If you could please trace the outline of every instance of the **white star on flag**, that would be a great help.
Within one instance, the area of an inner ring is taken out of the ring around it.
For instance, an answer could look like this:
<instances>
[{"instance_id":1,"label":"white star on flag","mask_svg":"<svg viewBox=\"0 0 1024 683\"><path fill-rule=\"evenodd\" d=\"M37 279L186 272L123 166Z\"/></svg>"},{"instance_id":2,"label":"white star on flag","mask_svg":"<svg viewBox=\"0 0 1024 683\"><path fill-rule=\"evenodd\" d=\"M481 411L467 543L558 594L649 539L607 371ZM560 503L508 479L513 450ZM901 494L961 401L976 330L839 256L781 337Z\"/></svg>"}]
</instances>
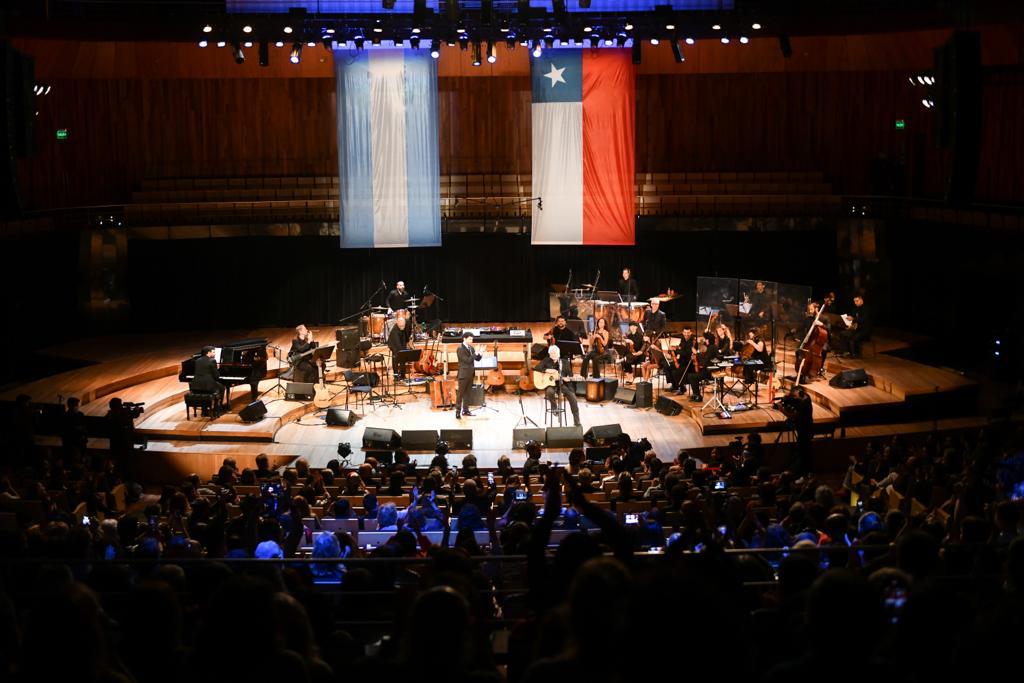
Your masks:
<instances>
[{"instance_id":1,"label":"white star on flag","mask_svg":"<svg viewBox=\"0 0 1024 683\"><path fill-rule=\"evenodd\" d=\"M566 70L566 66L558 70L553 63L551 63L551 71L543 76L551 80L551 86L553 89L558 82L565 83L566 82L562 74Z\"/></svg>"}]
</instances>

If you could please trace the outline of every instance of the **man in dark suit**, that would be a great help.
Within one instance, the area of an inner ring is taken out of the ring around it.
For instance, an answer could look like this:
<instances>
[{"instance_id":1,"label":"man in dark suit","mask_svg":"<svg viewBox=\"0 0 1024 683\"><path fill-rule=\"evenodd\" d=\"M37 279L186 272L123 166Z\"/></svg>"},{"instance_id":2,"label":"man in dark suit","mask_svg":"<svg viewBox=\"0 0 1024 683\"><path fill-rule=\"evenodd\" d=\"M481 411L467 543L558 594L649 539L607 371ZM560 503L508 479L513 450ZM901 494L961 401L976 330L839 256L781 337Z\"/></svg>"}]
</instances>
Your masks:
<instances>
[{"instance_id":1,"label":"man in dark suit","mask_svg":"<svg viewBox=\"0 0 1024 683\"><path fill-rule=\"evenodd\" d=\"M623 301L636 301L639 296L639 289L637 281L631 277L631 268L624 268L622 272L622 277L617 284L617 289Z\"/></svg>"},{"instance_id":2,"label":"man in dark suit","mask_svg":"<svg viewBox=\"0 0 1024 683\"><path fill-rule=\"evenodd\" d=\"M860 356L861 346L864 341L870 338L872 330L872 324L869 311L862 296L855 296L853 300L854 308L849 317L851 321L849 327L840 334L845 353L854 359Z\"/></svg>"},{"instance_id":3,"label":"man in dark suit","mask_svg":"<svg viewBox=\"0 0 1024 683\"><path fill-rule=\"evenodd\" d=\"M461 419L462 415L472 416L468 404L469 392L472 386L475 370L475 361L480 360L481 355L475 352L472 333L466 332L463 336L463 341L457 349L458 368L457 376L456 419Z\"/></svg>"},{"instance_id":4,"label":"man in dark suit","mask_svg":"<svg viewBox=\"0 0 1024 683\"><path fill-rule=\"evenodd\" d=\"M217 362L215 358L215 346L204 346L201 351L201 355L195 362L195 375L190 385L190 390L194 392L217 394L219 400L223 401L226 389L224 385L220 383Z\"/></svg>"}]
</instances>

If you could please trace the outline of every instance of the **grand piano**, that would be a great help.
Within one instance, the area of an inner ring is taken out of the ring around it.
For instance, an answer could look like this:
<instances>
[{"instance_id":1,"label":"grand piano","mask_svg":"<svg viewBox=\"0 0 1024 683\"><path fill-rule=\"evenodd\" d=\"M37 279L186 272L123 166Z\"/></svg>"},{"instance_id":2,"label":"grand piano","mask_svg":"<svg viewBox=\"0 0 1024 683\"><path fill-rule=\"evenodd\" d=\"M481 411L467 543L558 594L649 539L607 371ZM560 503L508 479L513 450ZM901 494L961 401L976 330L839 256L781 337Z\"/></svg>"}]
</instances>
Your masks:
<instances>
[{"instance_id":1,"label":"grand piano","mask_svg":"<svg viewBox=\"0 0 1024 683\"><path fill-rule=\"evenodd\" d=\"M258 398L258 383L266 377L268 356L267 352L268 338L242 340L221 345L218 366L220 381L227 389L226 404L230 404L230 388L242 384L249 384L253 401ZM197 353L182 362L178 380L191 383L195 376L195 362L201 354Z\"/></svg>"}]
</instances>

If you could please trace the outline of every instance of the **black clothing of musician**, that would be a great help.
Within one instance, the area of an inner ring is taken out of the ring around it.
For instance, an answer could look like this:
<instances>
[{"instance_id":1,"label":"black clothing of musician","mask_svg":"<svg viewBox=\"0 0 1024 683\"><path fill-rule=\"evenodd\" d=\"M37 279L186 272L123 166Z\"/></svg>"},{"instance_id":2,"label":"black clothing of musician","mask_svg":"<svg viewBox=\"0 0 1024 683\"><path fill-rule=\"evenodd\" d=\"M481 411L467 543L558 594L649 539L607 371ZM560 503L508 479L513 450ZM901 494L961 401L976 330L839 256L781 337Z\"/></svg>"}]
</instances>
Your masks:
<instances>
[{"instance_id":1,"label":"black clothing of musician","mask_svg":"<svg viewBox=\"0 0 1024 683\"><path fill-rule=\"evenodd\" d=\"M404 329L397 324L393 327L388 338L387 343L392 355L392 363L395 371L399 378L405 378L407 363L398 363L397 359L399 351L408 348L412 328L407 322Z\"/></svg>"},{"instance_id":2,"label":"black clothing of musician","mask_svg":"<svg viewBox=\"0 0 1024 683\"><path fill-rule=\"evenodd\" d=\"M752 361L761 361L762 365L743 365L744 382L750 384L756 381L756 375L757 371L766 369L770 360L766 342L759 336L755 336L753 340L753 351L747 360ZM757 347L760 346L760 351Z\"/></svg>"},{"instance_id":3,"label":"black clothing of musician","mask_svg":"<svg viewBox=\"0 0 1024 683\"><path fill-rule=\"evenodd\" d=\"M648 334L659 334L664 331L667 321L665 313L659 308L657 311L650 309L645 312L643 320L644 331Z\"/></svg>"},{"instance_id":4,"label":"black clothing of musician","mask_svg":"<svg viewBox=\"0 0 1024 683\"><path fill-rule=\"evenodd\" d=\"M807 473L811 471L813 465L811 444L813 436L813 406L810 396L802 389L794 394L795 404L795 412L791 418L796 435L800 473Z\"/></svg>"},{"instance_id":5,"label":"black clothing of musician","mask_svg":"<svg viewBox=\"0 0 1024 683\"><path fill-rule=\"evenodd\" d=\"M223 401L227 388L221 383L216 359L208 354L212 347L204 347L203 352L196 360L194 366L194 377L189 386L190 390L194 392L215 394L219 401Z\"/></svg>"},{"instance_id":6,"label":"black clothing of musician","mask_svg":"<svg viewBox=\"0 0 1024 683\"><path fill-rule=\"evenodd\" d=\"M691 363L687 372L683 380L690 388L691 401L697 402L702 400L702 393L700 389L700 381L707 381L712 380L709 364L714 361L714 355L709 346L703 353L698 353L693 363Z\"/></svg>"},{"instance_id":7,"label":"black clothing of musician","mask_svg":"<svg viewBox=\"0 0 1024 683\"><path fill-rule=\"evenodd\" d=\"M569 405L574 421L574 426L580 426L579 409L577 399L573 390L564 382L560 376L556 385L545 388L545 396L552 410L557 410L557 394L560 392ZM559 367L558 363L548 356L535 365L533 369L538 372L544 372L548 370L558 370L561 376L562 371Z\"/></svg>"},{"instance_id":8,"label":"black clothing of musician","mask_svg":"<svg viewBox=\"0 0 1024 683\"><path fill-rule=\"evenodd\" d=\"M643 361L645 354L641 352L644 345L644 336L638 329L631 325L629 334L625 337L624 341L632 341L632 351L627 350L623 363L623 370L627 372L634 372L634 366Z\"/></svg>"},{"instance_id":9,"label":"black clothing of musician","mask_svg":"<svg viewBox=\"0 0 1024 683\"><path fill-rule=\"evenodd\" d=\"M407 306L408 292L404 289L395 288L388 293L387 300L388 307L393 311L404 310Z\"/></svg>"},{"instance_id":10,"label":"black clothing of musician","mask_svg":"<svg viewBox=\"0 0 1024 683\"><path fill-rule=\"evenodd\" d=\"M560 327L556 324L548 333L553 338L555 342L578 342L579 340L575 332L568 327ZM574 354L572 352L562 351L560 347L561 354L562 374L567 375L571 374L571 362Z\"/></svg>"},{"instance_id":11,"label":"black clothing of musician","mask_svg":"<svg viewBox=\"0 0 1024 683\"><path fill-rule=\"evenodd\" d=\"M460 419L463 414L470 415L468 400L475 372L475 361L480 360L481 356L472 346L472 336L467 333L463 338L463 342L458 346L457 351L458 368L457 375L456 419Z\"/></svg>"},{"instance_id":12,"label":"black clothing of musician","mask_svg":"<svg viewBox=\"0 0 1024 683\"><path fill-rule=\"evenodd\" d=\"M599 353L597 349L597 344L593 344L588 352L583 358L581 369L581 374L585 379L591 364L593 364L592 377L596 379L601 377L601 364L612 361L609 351L611 338L606 328L603 331L602 341L603 350ZM599 331L595 331L596 337Z\"/></svg>"},{"instance_id":13,"label":"black clothing of musician","mask_svg":"<svg viewBox=\"0 0 1024 683\"><path fill-rule=\"evenodd\" d=\"M764 290L762 285L762 292L756 289L749 294L749 299L750 307L748 316L752 318L757 318L763 321L769 321L773 319L773 311L768 293Z\"/></svg>"},{"instance_id":14,"label":"black clothing of musician","mask_svg":"<svg viewBox=\"0 0 1024 683\"><path fill-rule=\"evenodd\" d=\"M822 365L819 374L824 375L825 365L829 351L832 339L830 322L824 317L820 317L819 321L828 335L829 342L823 346L821 354ZM801 342L807 338L814 323L816 313L806 313L804 322L799 332L800 336L799 341Z\"/></svg>"},{"instance_id":15,"label":"black clothing of musician","mask_svg":"<svg viewBox=\"0 0 1024 683\"><path fill-rule=\"evenodd\" d=\"M317 365L311 353L299 358L299 355L309 352L317 346L316 341L307 341L295 338L292 342L288 355L289 360L292 364L292 381L296 382L315 383L320 379Z\"/></svg>"},{"instance_id":16,"label":"black clothing of musician","mask_svg":"<svg viewBox=\"0 0 1024 683\"><path fill-rule=\"evenodd\" d=\"M844 351L852 357L859 357L863 341L870 338L872 330L872 324L869 309L861 297L855 297L854 301L855 305L852 311L849 315L852 319L852 323L849 329L844 330L841 335ZM857 304L858 299L861 303Z\"/></svg>"},{"instance_id":17,"label":"black clothing of musician","mask_svg":"<svg viewBox=\"0 0 1024 683\"><path fill-rule=\"evenodd\" d=\"M617 289L624 301L635 301L639 296L639 289L637 281L634 278L630 277L628 279L624 278L619 278Z\"/></svg>"}]
</instances>

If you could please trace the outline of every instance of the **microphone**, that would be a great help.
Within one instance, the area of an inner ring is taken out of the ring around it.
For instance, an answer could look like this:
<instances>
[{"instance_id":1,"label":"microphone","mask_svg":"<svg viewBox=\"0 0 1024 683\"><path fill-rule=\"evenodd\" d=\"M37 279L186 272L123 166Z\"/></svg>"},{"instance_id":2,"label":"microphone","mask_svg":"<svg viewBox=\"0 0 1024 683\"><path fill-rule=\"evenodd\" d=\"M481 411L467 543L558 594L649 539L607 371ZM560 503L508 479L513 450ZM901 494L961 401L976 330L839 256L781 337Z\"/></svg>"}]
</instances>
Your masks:
<instances>
[{"instance_id":1,"label":"microphone","mask_svg":"<svg viewBox=\"0 0 1024 683\"><path fill-rule=\"evenodd\" d=\"M539 210L543 210L543 202L542 197L538 197L537 204L538 211Z\"/></svg>"}]
</instances>

